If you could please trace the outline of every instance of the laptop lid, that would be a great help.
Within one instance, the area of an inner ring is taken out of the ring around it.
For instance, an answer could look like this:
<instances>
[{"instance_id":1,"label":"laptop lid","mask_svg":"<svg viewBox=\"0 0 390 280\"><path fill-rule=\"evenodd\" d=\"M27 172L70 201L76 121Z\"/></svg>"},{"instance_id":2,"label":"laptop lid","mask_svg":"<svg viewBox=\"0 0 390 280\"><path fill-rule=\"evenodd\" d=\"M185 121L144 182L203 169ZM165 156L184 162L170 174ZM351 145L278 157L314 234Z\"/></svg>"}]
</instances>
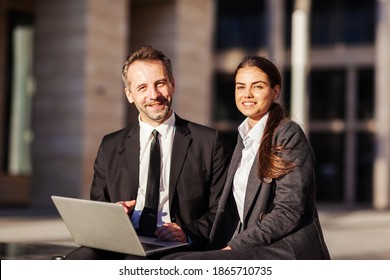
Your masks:
<instances>
[{"instance_id":1,"label":"laptop lid","mask_svg":"<svg viewBox=\"0 0 390 280\"><path fill-rule=\"evenodd\" d=\"M120 204L88 200L65 197L57 196L51 196L54 203L69 231L75 243L84 246L135 255L144 256L178 247L187 245L189 243L165 241L155 238L139 237L134 228L129 217ZM145 250L140 241L152 244L153 249Z\"/></svg>"}]
</instances>

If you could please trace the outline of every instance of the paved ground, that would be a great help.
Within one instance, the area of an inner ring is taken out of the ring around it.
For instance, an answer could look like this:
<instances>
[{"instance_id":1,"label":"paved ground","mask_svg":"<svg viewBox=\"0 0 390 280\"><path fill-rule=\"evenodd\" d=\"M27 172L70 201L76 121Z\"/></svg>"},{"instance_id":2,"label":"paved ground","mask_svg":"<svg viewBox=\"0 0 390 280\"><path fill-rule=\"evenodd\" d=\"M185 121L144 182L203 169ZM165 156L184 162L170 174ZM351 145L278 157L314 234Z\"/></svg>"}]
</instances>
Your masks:
<instances>
[{"instance_id":1,"label":"paved ground","mask_svg":"<svg viewBox=\"0 0 390 280\"><path fill-rule=\"evenodd\" d=\"M370 260L375 259L390 260L390 210L386 211L377 211L369 209L355 210L336 209L328 206L329 207L319 207L320 211L320 220L323 228L324 234L332 259ZM60 218L56 215L42 216L42 213L35 213L26 215L26 211L4 211L0 210L0 259L48 259L52 256L65 254L77 246L72 241L71 237L66 227Z\"/></svg>"},{"instance_id":2,"label":"paved ground","mask_svg":"<svg viewBox=\"0 0 390 280\"><path fill-rule=\"evenodd\" d=\"M360 259L367 260L376 260L374 259L390 260L390 211L358 210L354 211L320 211L320 219L323 229L326 242L331 255L333 259L347 259L356 260Z\"/></svg>"}]
</instances>

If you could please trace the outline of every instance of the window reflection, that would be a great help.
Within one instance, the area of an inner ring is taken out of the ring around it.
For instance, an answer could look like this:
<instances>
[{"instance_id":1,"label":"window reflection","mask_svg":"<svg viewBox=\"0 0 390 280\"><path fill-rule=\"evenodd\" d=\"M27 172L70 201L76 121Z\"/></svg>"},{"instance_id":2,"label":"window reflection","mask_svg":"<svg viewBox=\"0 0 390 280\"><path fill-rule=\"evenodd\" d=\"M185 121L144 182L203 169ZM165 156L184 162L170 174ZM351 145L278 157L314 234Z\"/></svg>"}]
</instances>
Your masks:
<instances>
[{"instance_id":1,"label":"window reflection","mask_svg":"<svg viewBox=\"0 0 390 280\"><path fill-rule=\"evenodd\" d=\"M361 120L366 120L374 118L374 98L375 94L374 81L374 73L373 69L360 69L358 72L358 80L357 93L358 97L357 112L358 118Z\"/></svg>"},{"instance_id":2,"label":"window reflection","mask_svg":"<svg viewBox=\"0 0 390 280\"><path fill-rule=\"evenodd\" d=\"M231 0L218 0L218 9L216 31L216 48L220 50L222 49L238 47L241 48L257 48L266 44L266 15L264 10L265 2L267 1L261 1L243 0L239 1Z\"/></svg>"},{"instance_id":3,"label":"window reflection","mask_svg":"<svg viewBox=\"0 0 390 280\"><path fill-rule=\"evenodd\" d=\"M310 140L315 154L316 160L315 170L317 187L317 201L324 201L341 202L343 199L343 194L344 186L343 182L344 178L344 169L343 165L344 159L343 145L344 141L344 134L338 134L329 132L319 133L310 133Z\"/></svg>"},{"instance_id":4,"label":"window reflection","mask_svg":"<svg viewBox=\"0 0 390 280\"><path fill-rule=\"evenodd\" d=\"M33 59L33 29L31 16L16 13L11 15L12 26L10 31L11 41L11 62L10 93L9 124L8 157L7 172L11 175L29 175L31 172L30 149L30 144L32 140L31 121L31 107L34 88L34 84L32 71Z\"/></svg>"},{"instance_id":5,"label":"window reflection","mask_svg":"<svg viewBox=\"0 0 390 280\"><path fill-rule=\"evenodd\" d=\"M336 0L318 1L312 1L311 26L311 42L315 45L322 45L340 43L371 43L374 41L375 27L375 1L359 0Z\"/></svg>"},{"instance_id":6,"label":"window reflection","mask_svg":"<svg viewBox=\"0 0 390 280\"><path fill-rule=\"evenodd\" d=\"M373 171L372 167L374 162L374 135L371 133L357 133L357 140L356 153L357 157L356 172L356 188L357 186L356 198L358 202L363 202L370 203L372 199L372 189Z\"/></svg>"},{"instance_id":7,"label":"window reflection","mask_svg":"<svg viewBox=\"0 0 390 280\"><path fill-rule=\"evenodd\" d=\"M310 75L310 88L309 92L310 98L310 108L309 110L311 119L316 120L343 119L345 116L345 97L346 93L345 82L345 71L340 69L333 69L331 70L313 70Z\"/></svg>"},{"instance_id":8,"label":"window reflection","mask_svg":"<svg viewBox=\"0 0 390 280\"><path fill-rule=\"evenodd\" d=\"M235 102L235 90L234 79L233 74L216 73L215 76L216 96L214 102L215 102L214 119L218 121L239 121L243 120L243 116L236 107Z\"/></svg>"}]
</instances>

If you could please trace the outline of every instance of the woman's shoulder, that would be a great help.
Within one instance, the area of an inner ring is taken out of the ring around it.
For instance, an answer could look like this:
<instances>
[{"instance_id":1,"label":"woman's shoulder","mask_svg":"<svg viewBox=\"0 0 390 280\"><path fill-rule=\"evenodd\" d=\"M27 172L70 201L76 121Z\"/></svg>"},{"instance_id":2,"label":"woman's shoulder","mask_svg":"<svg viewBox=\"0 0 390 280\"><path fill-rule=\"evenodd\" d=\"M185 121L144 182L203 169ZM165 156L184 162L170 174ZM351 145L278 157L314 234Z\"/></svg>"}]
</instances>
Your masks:
<instances>
[{"instance_id":1,"label":"woman's shoulder","mask_svg":"<svg viewBox=\"0 0 390 280\"><path fill-rule=\"evenodd\" d=\"M305 141L307 140L306 134L298 123L290 119L286 118L280 122L279 126L275 129L274 134L274 139L277 141L288 142L292 141L296 141L301 142L302 140Z\"/></svg>"},{"instance_id":2,"label":"woman's shoulder","mask_svg":"<svg viewBox=\"0 0 390 280\"><path fill-rule=\"evenodd\" d=\"M276 131L282 132L291 131L298 131L303 132L303 131L300 125L296 122L288 118L285 118L282 120L281 121L276 129Z\"/></svg>"}]
</instances>

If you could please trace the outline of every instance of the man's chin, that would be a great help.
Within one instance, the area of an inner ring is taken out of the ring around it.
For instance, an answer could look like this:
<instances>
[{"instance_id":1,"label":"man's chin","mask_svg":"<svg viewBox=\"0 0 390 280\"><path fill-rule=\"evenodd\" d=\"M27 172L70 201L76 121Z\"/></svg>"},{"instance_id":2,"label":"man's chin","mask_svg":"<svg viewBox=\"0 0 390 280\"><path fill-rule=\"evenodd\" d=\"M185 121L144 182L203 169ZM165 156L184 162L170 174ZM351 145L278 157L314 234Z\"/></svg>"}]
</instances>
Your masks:
<instances>
[{"instance_id":1,"label":"man's chin","mask_svg":"<svg viewBox=\"0 0 390 280\"><path fill-rule=\"evenodd\" d=\"M168 117L169 111L163 111L165 112L155 113L149 113L149 118L155 121L162 121L166 119Z\"/></svg>"}]
</instances>

